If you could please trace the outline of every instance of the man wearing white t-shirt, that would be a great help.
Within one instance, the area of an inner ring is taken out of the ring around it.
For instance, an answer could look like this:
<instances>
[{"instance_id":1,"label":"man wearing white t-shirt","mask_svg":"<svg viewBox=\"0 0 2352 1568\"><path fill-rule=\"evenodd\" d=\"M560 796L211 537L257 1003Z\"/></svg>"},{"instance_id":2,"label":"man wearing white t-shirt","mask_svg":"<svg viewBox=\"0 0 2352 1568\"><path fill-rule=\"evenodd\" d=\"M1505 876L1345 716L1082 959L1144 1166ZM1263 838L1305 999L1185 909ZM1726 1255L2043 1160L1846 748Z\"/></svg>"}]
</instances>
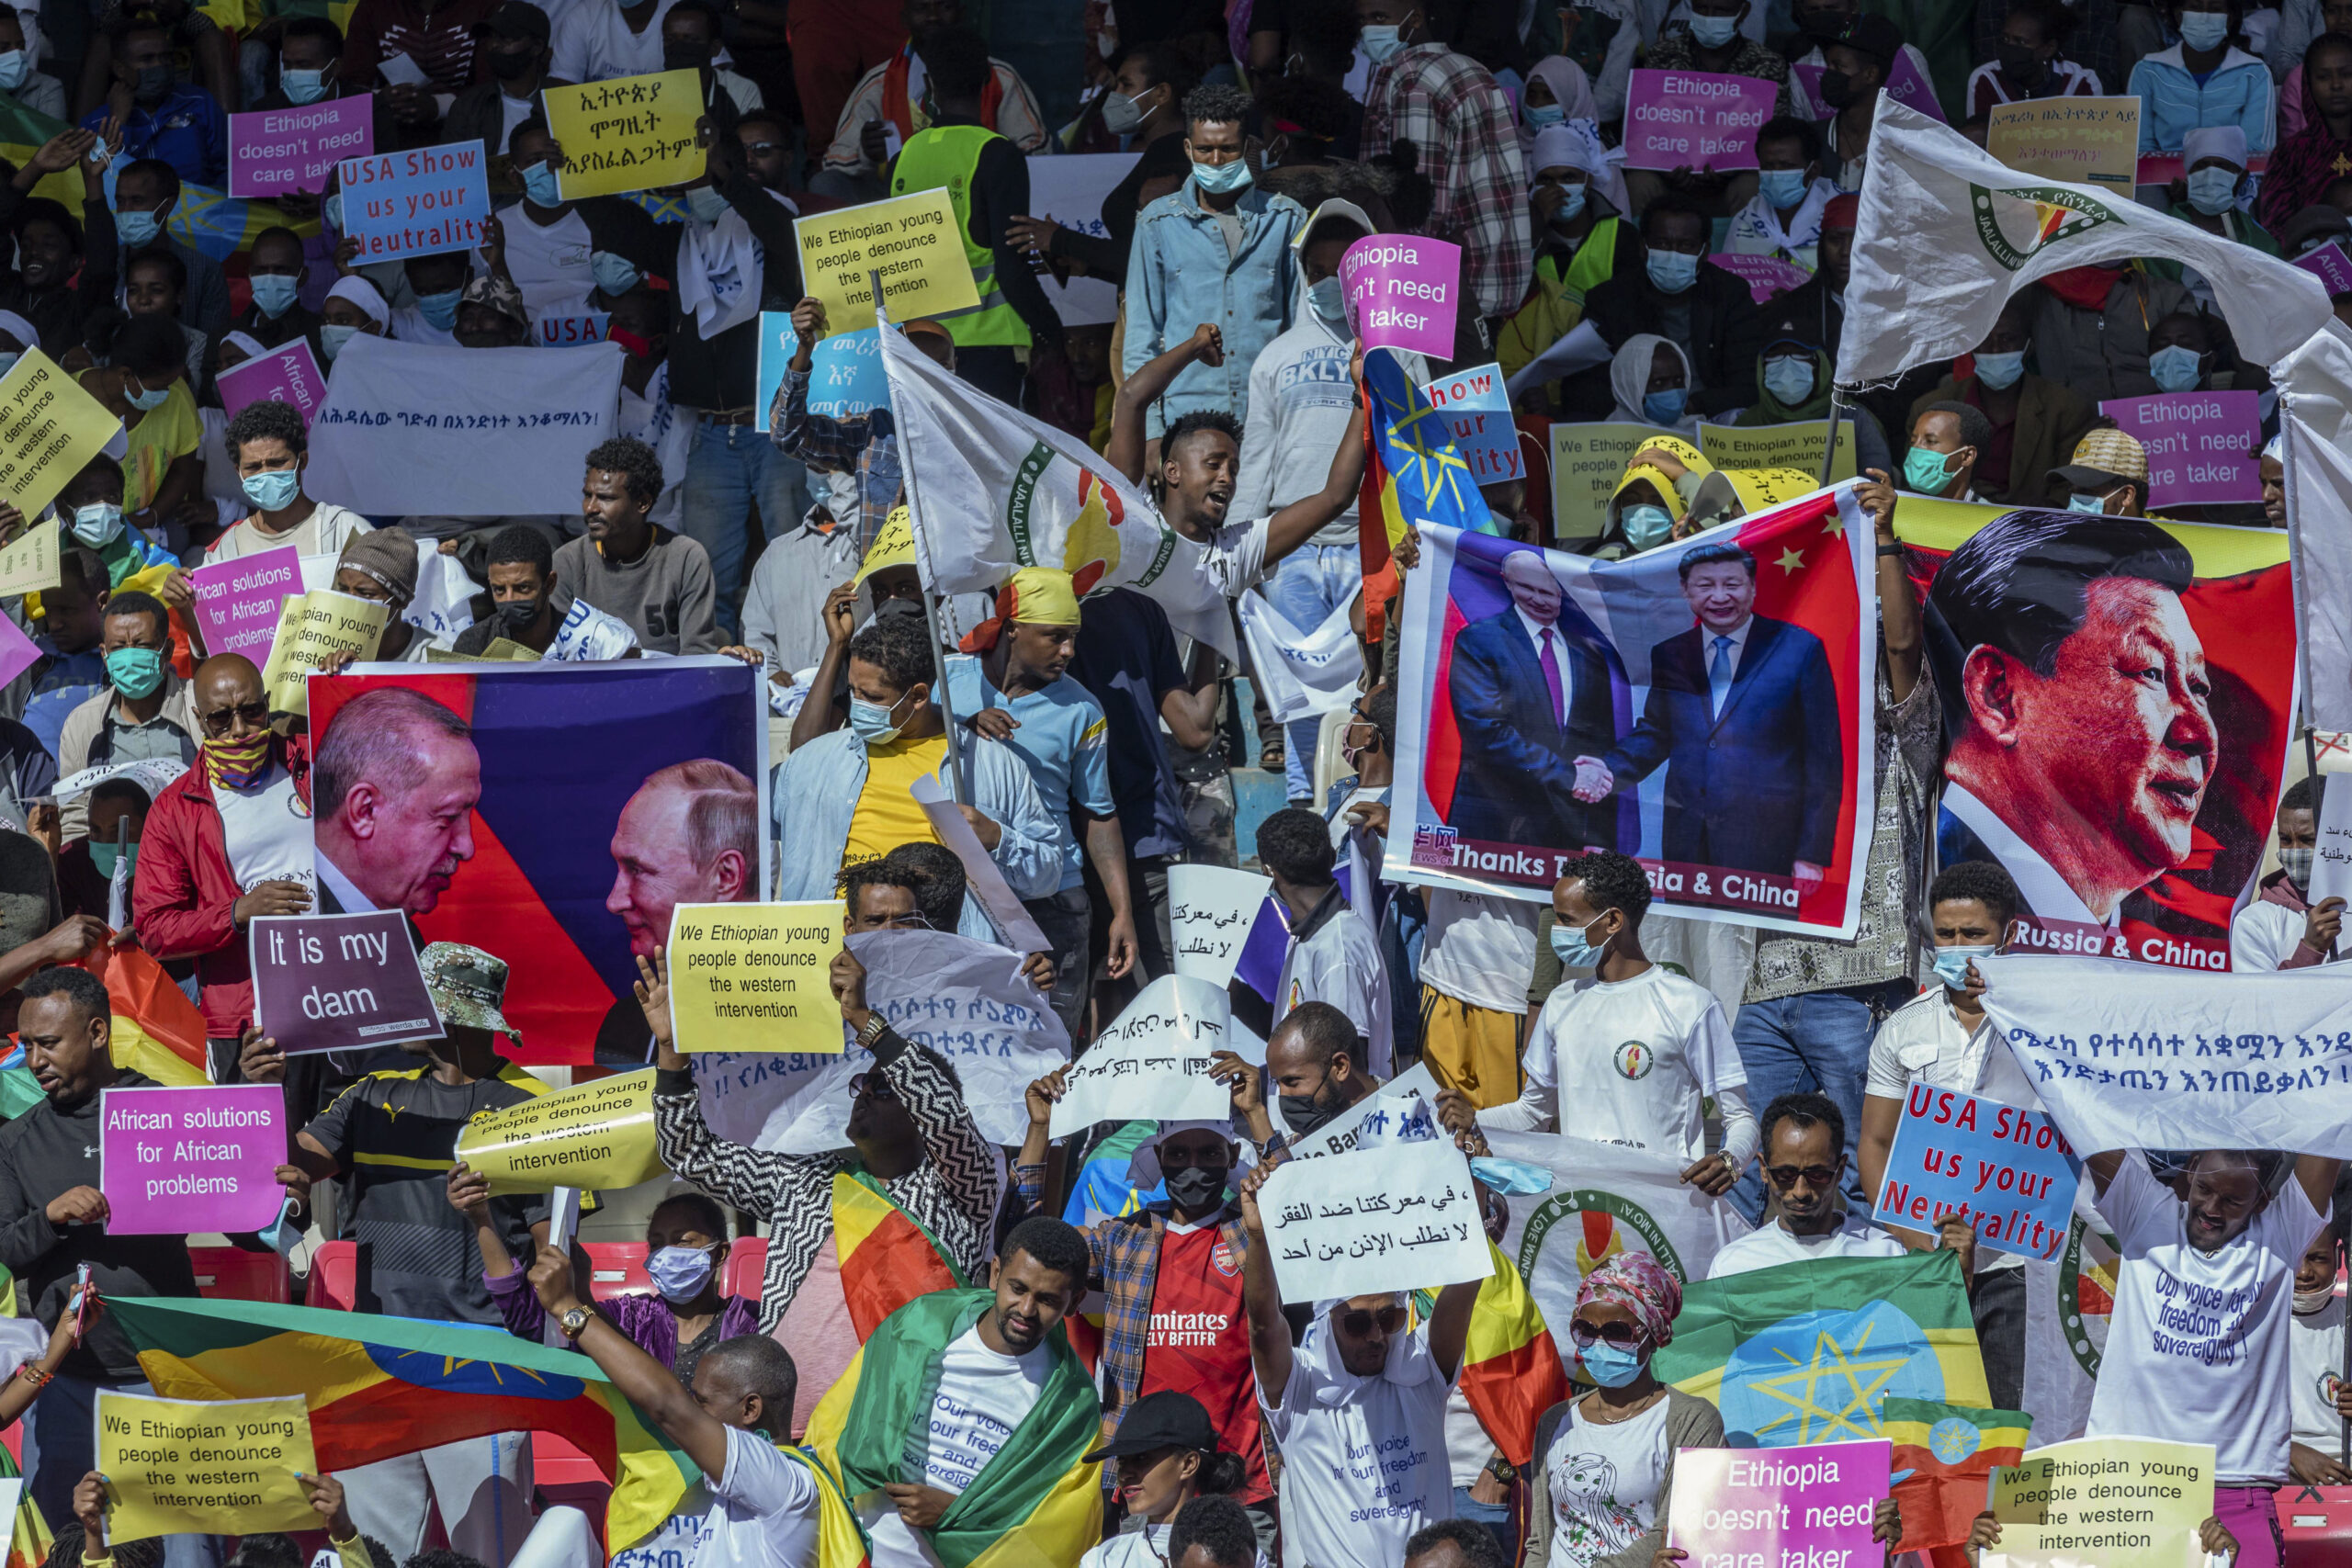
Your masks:
<instances>
[{"instance_id":1,"label":"man wearing white t-shirt","mask_svg":"<svg viewBox=\"0 0 2352 1568\"><path fill-rule=\"evenodd\" d=\"M1268 1426L1284 1458L1279 1485L1284 1568L1401 1568L1407 1541L1428 1522L1451 1514L1452 1484L1444 1425L1446 1401L1461 1365L1478 1282L1453 1283L1439 1292L1427 1322L1408 1334L1405 1291L1318 1302L1304 1341L1294 1350L1256 1195L1271 1168L1261 1166L1239 1184L1243 1218L1250 1244L1244 1260L1244 1297L1250 1319L1252 1362Z\"/></svg>"},{"instance_id":2,"label":"man wearing white t-shirt","mask_svg":"<svg viewBox=\"0 0 2352 1568\"><path fill-rule=\"evenodd\" d=\"M1845 1175L1845 1131L1842 1111L1825 1094L1803 1092L1780 1096L1764 1111L1761 1160L1765 1179L1777 1194L1779 1213L1770 1223L1724 1246L1711 1264L1707 1278L1718 1279L1785 1264L1826 1258L1899 1258L1906 1248L1894 1238L1868 1225L1845 1209L1840 1190ZM1973 1258L1964 1242L1961 1257L1965 1276Z\"/></svg>"},{"instance_id":3,"label":"man wearing white t-shirt","mask_svg":"<svg viewBox=\"0 0 2352 1568\"><path fill-rule=\"evenodd\" d=\"M634 1405L700 1467L710 1500L692 1568L813 1568L819 1557L820 1488L809 1462L790 1446L789 1431L797 1378L792 1357L774 1339L755 1334L723 1341L700 1357L689 1387L577 1295L571 1261L562 1251L543 1248L529 1273L529 1282L548 1317Z\"/></svg>"},{"instance_id":4,"label":"man wearing white t-shirt","mask_svg":"<svg viewBox=\"0 0 2352 1568\"><path fill-rule=\"evenodd\" d=\"M1758 1128L1746 1099L1746 1075L1721 1006L1706 988L1648 960L1641 946L1638 928L1651 899L1647 877L1636 861L1615 852L1595 851L1568 860L1554 890L1552 945L1566 968L1592 967L1593 977L1554 990L1532 1028L1522 1063L1526 1083L1517 1101L1480 1111L1455 1089L1442 1090L1437 1106L1446 1126L1458 1133L1479 1127L1514 1131L1571 1131L1579 1137L1668 1153L1687 1163L1680 1179L1716 1198L1729 1191L1758 1146ZM1707 1154L1703 1101L1712 1096L1724 1124L1724 1145L1718 1154ZM1575 1106L1572 1128L1560 1119L1566 1105Z\"/></svg>"},{"instance_id":5,"label":"man wearing white t-shirt","mask_svg":"<svg viewBox=\"0 0 2352 1568\"><path fill-rule=\"evenodd\" d=\"M2295 1155L2290 1178L2278 1184L2286 1153L2204 1149L2187 1156L2181 1195L2156 1179L2138 1150L2094 1154L2086 1161L2098 1209L2117 1235L2120 1263L2110 1326L2085 1435L2150 1435L2215 1445L2215 1519L2241 1544L2236 1568L2278 1568L2282 1554L2273 1494L2289 1477L2292 1413L2290 1337L2295 1272L2305 1249L2321 1228L2342 1160Z\"/></svg>"}]
</instances>

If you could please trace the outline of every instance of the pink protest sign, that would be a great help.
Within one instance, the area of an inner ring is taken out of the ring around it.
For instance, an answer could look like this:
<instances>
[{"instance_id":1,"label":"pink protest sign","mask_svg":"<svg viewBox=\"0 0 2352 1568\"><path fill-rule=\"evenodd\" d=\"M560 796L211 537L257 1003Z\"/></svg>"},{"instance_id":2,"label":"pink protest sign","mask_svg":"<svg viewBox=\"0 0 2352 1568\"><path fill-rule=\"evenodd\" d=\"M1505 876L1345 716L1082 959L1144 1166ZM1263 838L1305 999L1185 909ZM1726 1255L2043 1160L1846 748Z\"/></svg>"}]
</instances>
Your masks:
<instances>
[{"instance_id":1,"label":"pink protest sign","mask_svg":"<svg viewBox=\"0 0 2352 1568\"><path fill-rule=\"evenodd\" d=\"M1625 115L1624 165L1627 169L1738 171L1757 169L1756 133L1773 116L1779 84L1753 77L1673 70L1638 70L1632 72Z\"/></svg>"},{"instance_id":2,"label":"pink protest sign","mask_svg":"<svg viewBox=\"0 0 2352 1568\"><path fill-rule=\"evenodd\" d=\"M1469 468L1475 482L1482 485L1525 479L1525 462L1512 416L1504 377L1498 364L1487 364L1431 382L1427 389L1431 405L1444 412L1456 447Z\"/></svg>"},{"instance_id":3,"label":"pink protest sign","mask_svg":"<svg viewBox=\"0 0 2352 1568\"><path fill-rule=\"evenodd\" d=\"M1885 1551L1871 1540L1876 1503L1890 1495L1891 1442L1883 1440L1763 1449L1680 1449L1677 1454L1668 1527L1668 1545L1681 1549L1694 1563L1778 1565L1794 1563L1858 1565L1883 1562Z\"/></svg>"},{"instance_id":4,"label":"pink protest sign","mask_svg":"<svg viewBox=\"0 0 2352 1568\"><path fill-rule=\"evenodd\" d=\"M1737 276L1749 285L1754 301L1759 305L1808 281L1812 275L1794 264L1778 257L1725 253L1712 254L1708 259L1718 266Z\"/></svg>"},{"instance_id":5,"label":"pink protest sign","mask_svg":"<svg viewBox=\"0 0 2352 1568\"><path fill-rule=\"evenodd\" d=\"M2144 446L2151 472L2146 507L2260 502L2261 496L2258 455L2261 447L2259 394L2252 390L2166 394L2100 401L2098 410Z\"/></svg>"},{"instance_id":6,"label":"pink protest sign","mask_svg":"<svg viewBox=\"0 0 2352 1568\"><path fill-rule=\"evenodd\" d=\"M2340 242L2334 242L2292 259L2292 265L2311 272L2321 279L2331 299L2352 292L2352 257L2348 257Z\"/></svg>"},{"instance_id":7,"label":"pink protest sign","mask_svg":"<svg viewBox=\"0 0 2352 1568\"><path fill-rule=\"evenodd\" d=\"M107 1201L107 1231L117 1235L257 1231L277 1216L285 1196L274 1175L286 1152L283 1090L274 1084L192 1088L108 1089L102 1092L100 1188Z\"/></svg>"},{"instance_id":8,"label":"pink protest sign","mask_svg":"<svg viewBox=\"0 0 2352 1568\"><path fill-rule=\"evenodd\" d=\"M1385 232L1361 239L1342 256L1340 275L1348 308L1363 348L1384 346L1452 359L1459 304L1461 248L1451 242Z\"/></svg>"},{"instance_id":9,"label":"pink protest sign","mask_svg":"<svg viewBox=\"0 0 2352 1568\"><path fill-rule=\"evenodd\" d=\"M229 194L233 197L265 197L288 192L322 193L328 175L341 159L370 155L373 148L373 99L363 94L350 97L323 99L307 106L231 115Z\"/></svg>"},{"instance_id":10,"label":"pink protest sign","mask_svg":"<svg viewBox=\"0 0 2352 1568\"><path fill-rule=\"evenodd\" d=\"M40 649L8 616L0 615L0 686L4 686L42 657Z\"/></svg>"},{"instance_id":11,"label":"pink protest sign","mask_svg":"<svg viewBox=\"0 0 2352 1568\"><path fill-rule=\"evenodd\" d=\"M188 575L195 610L207 649L211 654L239 653L261 668L266 664L285 597L303 592L297 548L288 546L199 567Z\"/></svg>"},{"instance_id":12,"label":"pink protest sign","mask_svg":"<svg viewBox=\"0 0 2352 1568\"><path fill-rule=\"evenodd\" d=\"M232 417L250 403L271 400L286 403L297 411L307 428L324 399L326 384L306 339L300 337L221 373L215 378L225 412Z\"/></svg>"}]
</instances>

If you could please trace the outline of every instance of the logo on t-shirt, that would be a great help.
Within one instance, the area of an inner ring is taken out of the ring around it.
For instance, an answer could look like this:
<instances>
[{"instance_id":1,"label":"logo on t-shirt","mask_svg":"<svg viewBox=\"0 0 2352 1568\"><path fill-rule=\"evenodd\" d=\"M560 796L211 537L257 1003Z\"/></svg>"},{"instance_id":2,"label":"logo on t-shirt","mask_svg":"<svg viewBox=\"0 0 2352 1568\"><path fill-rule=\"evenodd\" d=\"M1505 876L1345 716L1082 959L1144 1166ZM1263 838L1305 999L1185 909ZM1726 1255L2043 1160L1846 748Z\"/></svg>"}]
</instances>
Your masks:
<instances>
[{"instance_id":1,"label":"logo on t-shirt","mask_svg":"<svg viewBox=\"0 0 2352 1568\"><path fill-rule=\"evenodd\" d=\"M1214 1247L1211 1255L1212 1265L1225 1277L1231 1278L1236 1274L1239 1267L1239 1262L1227 1243L1221 1239Z\"/></svg>"},{"instance_id":2,"label":"logo on t-shirt","mask_svg":"<svg viewBox=\"0 0 2352 1568\"><path fill-rule=\"evenodd\" d=\"M1630 1080L1638 1080L1646 1077L1654 1066L1655 1053L1645 1041L1632 1040L1623 1043L1615 1050L1614 1066L1621 1076Z\"/></svg>"},{"instance_id":3,"label":"logo on t-shirt","mask_svg":"<svg viewBox=\"0 0 2352 1568\"><path fill-rule=\"evenodd\" d=\"M2322 1403L2331 1406L2335 1405L2342 1382L2340 1375L2334 1369L2323 1371L2316 1381L2316 1389Z\"/></svg>"}]
</instances>

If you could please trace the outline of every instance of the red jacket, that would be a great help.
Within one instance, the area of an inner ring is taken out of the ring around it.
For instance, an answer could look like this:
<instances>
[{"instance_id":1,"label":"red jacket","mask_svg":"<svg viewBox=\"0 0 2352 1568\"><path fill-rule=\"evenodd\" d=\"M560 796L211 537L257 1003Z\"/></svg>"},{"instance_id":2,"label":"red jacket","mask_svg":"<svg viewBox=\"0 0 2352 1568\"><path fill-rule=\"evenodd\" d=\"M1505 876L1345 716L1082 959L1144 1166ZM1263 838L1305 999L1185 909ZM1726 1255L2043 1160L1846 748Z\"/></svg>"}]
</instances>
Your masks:
<instances>
[{"instance_id":1,"label":"red jacket","mask_svg":"<svg viewBox=\"0 0 2352 1568\"><path fill-rule=\"evenodd\" d=\"M229 863L220 817L200 759L158 795L142 826L132 886L132 917L141 947L158 959L195 958L200 988L199 1004L209 1038L237 1040L253 1016L253 990L246 938L232 919L232 906L241 894ZM288 744L288 760L296 771L298 785L307 798L307 759L299 741Z\"/></svg>"}]
</instances>

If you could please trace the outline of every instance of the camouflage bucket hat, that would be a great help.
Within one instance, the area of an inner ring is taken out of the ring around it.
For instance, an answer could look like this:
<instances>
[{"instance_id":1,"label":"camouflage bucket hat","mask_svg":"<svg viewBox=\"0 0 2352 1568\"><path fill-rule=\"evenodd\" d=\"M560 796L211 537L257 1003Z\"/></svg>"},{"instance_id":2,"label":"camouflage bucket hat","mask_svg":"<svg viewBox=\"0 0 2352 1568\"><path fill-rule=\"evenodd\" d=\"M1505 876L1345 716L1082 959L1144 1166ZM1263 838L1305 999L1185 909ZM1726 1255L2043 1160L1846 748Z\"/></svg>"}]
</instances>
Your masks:
<instances>
[{"instance_id":1,"label":"camouflage bucket hat","mask_svg":"<svg viewBox=\"0 0 2352 1568\"><path fill-rule=\"evenodd\" d=\"M508 979L508 964L481 949L461 943L437 942L428 944L419 956L425 984L445 1026L469 1027L502 1032L519 1043L520 1033L502 1014L501 1006Z\"/></svg>"}]
</instances>

